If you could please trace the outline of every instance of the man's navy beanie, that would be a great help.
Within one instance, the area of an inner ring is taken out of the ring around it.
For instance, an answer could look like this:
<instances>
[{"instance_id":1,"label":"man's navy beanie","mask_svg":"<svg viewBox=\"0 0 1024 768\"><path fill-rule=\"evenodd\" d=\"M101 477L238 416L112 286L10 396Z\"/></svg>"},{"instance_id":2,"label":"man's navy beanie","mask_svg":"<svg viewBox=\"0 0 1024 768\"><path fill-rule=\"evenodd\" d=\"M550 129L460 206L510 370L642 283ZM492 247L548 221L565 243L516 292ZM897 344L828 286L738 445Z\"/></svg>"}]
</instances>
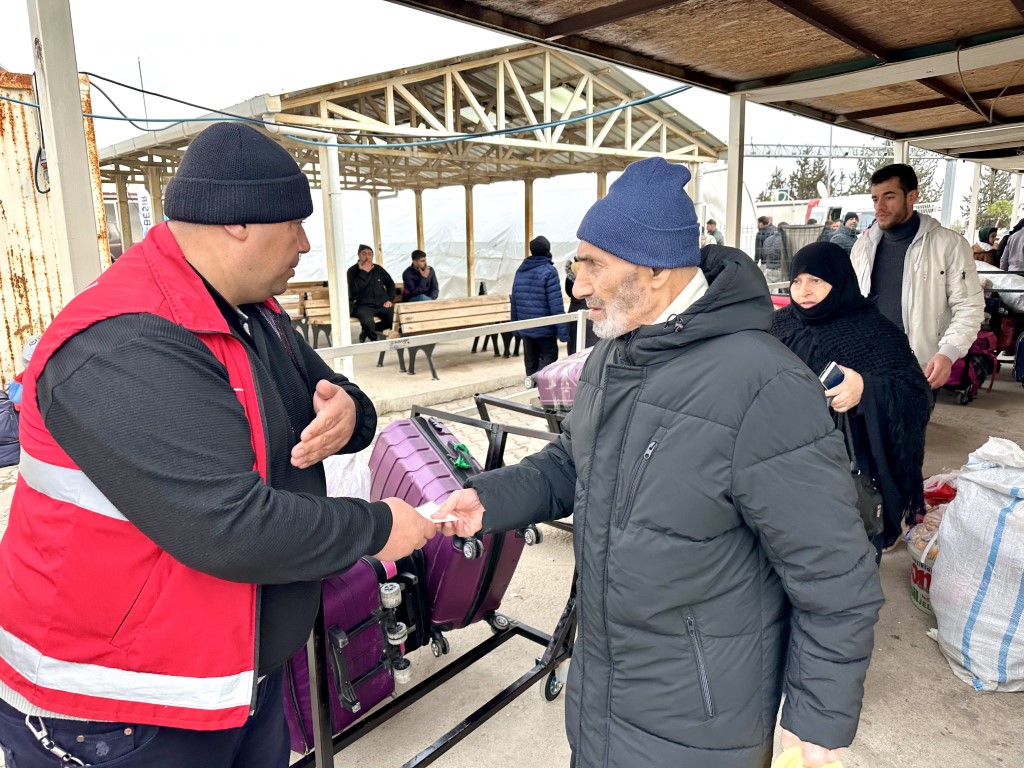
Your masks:
<instances>
[{"instance_id":1,"label":"man's navy beanie","mask_svg":"<svg viewBox=\"0 0 1024 768\"><path fill-rule=\"evenodd\" d=\"M165 193L164 210L168 219L199 224L269 224L304 219L312 214L313 208L309 184L296 162L284 148L262 133L240 122L222 122L210 126L197 135L184 154L176 174L169 183Z\"/></svg>"},{"instance_id":2,"label":"man's navy beanie","mask_svg":"<svg viewBox=\"0 0 1024 768\"><path fill-rule=\"evenodd\" d=\"M671 164L662 158L649 158L629 165L621 176L610 187L607 196L592 205L577 230L577 238L636 265L657 268L699 267L701 260L699 241L699 225L693 204L683 188L692 176L685 167Z\"/></svg>"}]
</instances>

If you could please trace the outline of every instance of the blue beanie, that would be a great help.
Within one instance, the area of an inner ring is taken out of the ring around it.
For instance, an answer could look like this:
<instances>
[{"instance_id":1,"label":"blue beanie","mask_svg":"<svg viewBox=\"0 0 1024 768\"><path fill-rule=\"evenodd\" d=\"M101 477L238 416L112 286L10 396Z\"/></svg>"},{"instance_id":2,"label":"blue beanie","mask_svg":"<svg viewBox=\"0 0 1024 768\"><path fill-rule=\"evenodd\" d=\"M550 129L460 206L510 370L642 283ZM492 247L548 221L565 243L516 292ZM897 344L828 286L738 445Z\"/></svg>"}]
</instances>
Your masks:
<instances>
[{"instance_id":1,"label":"blue beanie","mask_svg":"<svg viewBox=\"0 0 1024 768\"><path fill-rule=\"evenodd\" d=\"M308 181L288 151L261 132L239 122L214 123L198 134L189 146L165 192L164 211L170 220L204 224L268 224L305 219L314 210Z\"/></svg>"},{"instance_id":2,"label":"blue beanie","mask_svg":"<svg viewBox=\"0 0 1024 768\"><path fill-rule=\"evenodd\" d=\"M577 238L636 265L657 268L699 267L701 260L699 241L699 225L693 203L683 189L692 176L685 167L669 163L659 156L632 163L611 186L607 195L592 205L577 230Z\"/></svg>"}]
</instances>

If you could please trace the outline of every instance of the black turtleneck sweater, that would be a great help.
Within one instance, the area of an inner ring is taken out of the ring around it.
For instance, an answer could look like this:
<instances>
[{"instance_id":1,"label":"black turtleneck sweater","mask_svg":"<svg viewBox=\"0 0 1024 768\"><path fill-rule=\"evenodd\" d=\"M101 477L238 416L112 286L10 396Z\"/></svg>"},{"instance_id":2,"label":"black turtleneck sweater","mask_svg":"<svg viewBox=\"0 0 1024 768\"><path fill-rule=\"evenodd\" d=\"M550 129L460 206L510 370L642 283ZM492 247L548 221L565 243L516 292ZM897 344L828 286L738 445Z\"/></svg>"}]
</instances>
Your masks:
<instances>
[{"instance_id":1,"label":"black turtleneck sweater","mask_svg":"<svg viewBox=\"0 0 1024 768\"><path fill-rule=\"evenodd\" d=\"M871 292L869 297L875 302L880 312L900 329L905 331L902 316L902 287L906 253L918 230L920 223L920 216L915 211L908 220L883 233L876 250L871 279Z\"/></svg>"}]
</instances>

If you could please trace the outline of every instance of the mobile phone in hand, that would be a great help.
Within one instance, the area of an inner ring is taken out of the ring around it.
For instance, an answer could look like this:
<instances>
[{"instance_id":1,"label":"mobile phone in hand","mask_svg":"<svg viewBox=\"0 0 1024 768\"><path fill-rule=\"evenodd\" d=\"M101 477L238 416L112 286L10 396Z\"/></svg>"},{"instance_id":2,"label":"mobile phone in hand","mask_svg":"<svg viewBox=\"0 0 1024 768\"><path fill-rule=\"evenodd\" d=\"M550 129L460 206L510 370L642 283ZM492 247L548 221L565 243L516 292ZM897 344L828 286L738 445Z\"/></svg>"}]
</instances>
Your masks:
<instances>
[{"instance_id":1,"label":"mobile phone in hand","mask_svg":"<svg viewBox=\"0 0 1024 768\"><path fill-rule=\"evenodd\" d=\"M844 379L844 373L836 362L832 360L819 376L819 379L826 390L832 389L840 384Z\"/></svg>"}]
</instances>

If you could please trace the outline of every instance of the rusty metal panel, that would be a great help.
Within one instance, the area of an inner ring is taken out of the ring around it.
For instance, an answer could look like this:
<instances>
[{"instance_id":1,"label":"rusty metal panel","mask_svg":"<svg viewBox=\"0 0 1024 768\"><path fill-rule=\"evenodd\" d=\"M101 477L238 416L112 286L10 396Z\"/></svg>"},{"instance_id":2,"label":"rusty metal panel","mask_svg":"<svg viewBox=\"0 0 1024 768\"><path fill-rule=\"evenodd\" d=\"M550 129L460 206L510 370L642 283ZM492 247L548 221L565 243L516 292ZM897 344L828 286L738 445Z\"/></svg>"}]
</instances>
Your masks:
<instances>
[{"instance_id":1,"label":"rusty metal panel","mask_svg":"<svg viewBox=\"0 0 1024 768\"><path fill-rule=\"evenodd\" d=\"M31 336L42 332L63 306L62 280L71 279L63 274L56 254L53 217L45 168L36 166L41 142L38 110L33 107L0 100L0 272L0 385L4 386L22 369L21 354L24 342ZM35 103L31 75L0 72L0 95L30 103ZM91 119L85 119L86 134L96 201L102 200L95 140ZM97 231L102 243L106 243L105 207L98 204ZM83 85L83 107L89 103L87 80ZM109 265L109 246L106 258Z\"/></svg>"}]
</instances>

